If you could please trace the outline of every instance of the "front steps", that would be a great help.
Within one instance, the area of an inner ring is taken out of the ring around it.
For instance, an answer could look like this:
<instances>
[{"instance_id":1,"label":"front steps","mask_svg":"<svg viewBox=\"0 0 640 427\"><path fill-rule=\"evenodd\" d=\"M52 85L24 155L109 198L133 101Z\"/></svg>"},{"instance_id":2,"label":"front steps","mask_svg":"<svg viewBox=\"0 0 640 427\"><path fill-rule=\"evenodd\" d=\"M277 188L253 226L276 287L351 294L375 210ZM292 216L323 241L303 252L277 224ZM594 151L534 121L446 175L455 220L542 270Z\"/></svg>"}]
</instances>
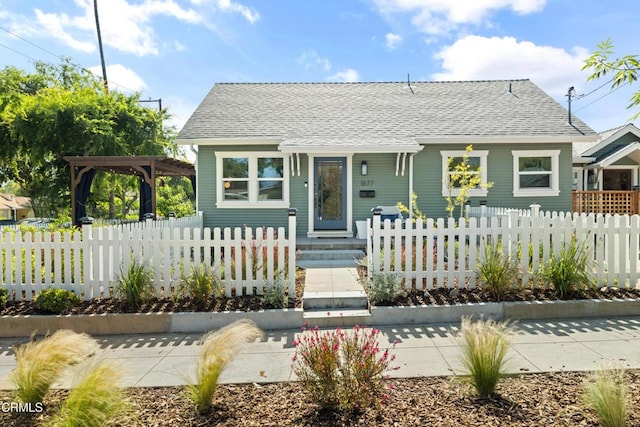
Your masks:
<instances>
[{"instance_id":1,"label":"front steps","mask_svg":"<svg viewBox=\"0 0 640 427\"><path fill-rule=\"evenodd\" d=\"M317 242L312 245L303 245L298 261L298 266L306 269L305 289L303 297L303 319L309 327L347 327L367 324L371 316L367 296L362 286L358 281L358 273L356 268L359 260L364 256L364 251L351 242L337 241L331 238L331 241Z\"/></svg>"}]
</instances>

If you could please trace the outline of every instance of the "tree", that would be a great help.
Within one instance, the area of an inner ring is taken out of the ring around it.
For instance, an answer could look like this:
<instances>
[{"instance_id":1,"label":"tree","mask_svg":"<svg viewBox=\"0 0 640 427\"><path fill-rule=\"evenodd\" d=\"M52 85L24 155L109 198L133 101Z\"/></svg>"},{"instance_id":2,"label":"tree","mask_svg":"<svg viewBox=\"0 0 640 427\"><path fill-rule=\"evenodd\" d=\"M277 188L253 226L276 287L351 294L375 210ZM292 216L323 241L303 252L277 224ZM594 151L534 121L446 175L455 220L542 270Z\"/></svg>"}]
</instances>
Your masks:
<instances>
[{"instance_id":1,"label":"tree","mask_svg":"<svg viewBox=\"0 0 640 427\"><path fill-rule=\"evenodd\" d=\"M69 167L62 157L66 156L101 155L160 155L175 151L173 140L173 129L163 129L163 120L167 115L166 111L159 112L140 106L138 94L130 95L106 91L102 82L86 70L79 68L67 61L57 66L37 62L34 73L27 73L14 67L7 67L0 71L0 175L0 181L12 180L30 197L37 215L65 210L70 206Z\"/></svg>"},{"instance_id":2,"label":"tree","mask_svg":"<svg viewBox=\"0 0 640 427\"><path fill-rule=\"evenodd\" d=\"M626 83L632 84L638 80L638 73L640 70L640 56L636 55L627 55L620 58L610 59L614 52L614 46L609 38L597 45L597 50L592 53L586 60L582 70L591 70L592 74L587 79L587 81L597 80L609 75L613 75L611 82L611 88L614 89ZM632 108L640 105L640 90L634 93L627 108ZM632 121L640 116L640 111L633 116Z\"/></svg>"},{"instance_id":3,"label":"tree","mask_svg":"<svg viewBox=\"0 0 640 427\"><path fill-rule=\"evenodd\" d=\"M493 182L483 182L480 165L473 164L470 160L470 156L473 152L473 145L468 145L465 150L465 154L461 157L451 157L447 159L448 177L446 181L448 192L446 199L447 203L446 210L451 218L457 205L460 210L460 217L464 216L464 207L469 199L469 190L479 188L489 188L493 186ZM454 190L458 190L456 196L453 196Z\"/></svg>"}]
</instances>

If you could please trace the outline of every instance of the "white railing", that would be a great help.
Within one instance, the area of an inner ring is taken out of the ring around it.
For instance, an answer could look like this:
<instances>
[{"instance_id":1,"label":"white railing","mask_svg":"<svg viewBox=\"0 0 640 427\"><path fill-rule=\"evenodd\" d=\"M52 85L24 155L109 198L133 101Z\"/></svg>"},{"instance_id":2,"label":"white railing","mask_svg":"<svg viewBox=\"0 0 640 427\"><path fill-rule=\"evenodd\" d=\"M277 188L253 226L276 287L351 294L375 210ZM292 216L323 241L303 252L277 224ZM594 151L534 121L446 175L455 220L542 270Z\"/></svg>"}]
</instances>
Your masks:
<instances>
[{"instance_id":1,"label":"white railing","mask_svg":"<svg viewBox=\"0 0 640 427\"><path fill-rule=\"evenodd\" d=\"M382 223L378 215L368 221L368 265L370 274L383 273L395 273L403 276L407 287L415 286L419 288L477 286L476 272L481 252L489 238L493 241L501 240L504 251L509 251L522 268L523 284L527 283L542 264L561 249L563 242L569 243L574 236L580 242L584 242L588 252L593 255L593 273L598 285L635 287L640 277L639 253L640 245L640 216L610 216L563 213L558 213L535 217L524 217L514 211L505 217L458 219L418 220L414 223L410 220L396 220L393 225L388 219Z\"/></svg>"},{"instance_id":2,"label":"white railing","mask_svg":"<svg viewBox=\"0 0 640 427\"><path fill-rule=\"evenodd\" d=\"M492 207L484 205L479 206L468 206L465 208L467 217L473 217L477 218L486 217L490 217L505 216L512 212L516 212L522 216L532 216L532 209L517 209L502 207Z\"/></svg>"},{"instance_id":3,"label":"white railing","mask_svg":"<svg viewBox=\"0 0 640 427\"><path fill-rule=\"evenodd\" d=\"M182 229L189 228L194 229L203 227L203 212L199 212L192 216L182 217L172 217L155 220L148 219L143 221L131 222L126 222L112 225L108 225L108 227L116 227L116 228L132 230L137 229L161 228Z\"/></svg>"},{"instance_id":4,"label":"white railing","mask_svg":"<svg viewBox=\"0 0 640 427\"><path fill-rule=\"evenodd\" d=\"M182 275L204 262L224 284L226 296L261 294L280 277L287 279L291 293L295 286L296 216L289 216L288 232L285 228L211 228L145 228L94 227L85 225L81 231L69 232L0 233L0 286L9 290L10 298L31 300L38 291L48 287L59 287L73 291L87 300L94 298L111 296L113 287L123 271L127 271L132 260L145 263L152 271L156 294L168 296L180 283Z\"/></svg>"}]
</instances>

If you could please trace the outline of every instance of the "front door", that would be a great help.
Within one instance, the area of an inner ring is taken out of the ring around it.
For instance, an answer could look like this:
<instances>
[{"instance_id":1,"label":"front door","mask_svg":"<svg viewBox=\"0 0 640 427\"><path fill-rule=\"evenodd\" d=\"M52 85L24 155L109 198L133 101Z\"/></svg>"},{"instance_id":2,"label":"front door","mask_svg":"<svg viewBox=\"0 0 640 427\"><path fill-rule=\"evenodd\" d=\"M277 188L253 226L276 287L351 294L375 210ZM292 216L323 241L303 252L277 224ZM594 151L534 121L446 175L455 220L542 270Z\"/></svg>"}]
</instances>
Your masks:
<instances>
[{"instance_id":1,"label":"front door","mask_svg":"<svg viewBox=\"0 0 640 427\"><path fill-rule=\"evenodd\" d=\"M346 183L347 174L345 157L315 157L314 162L314 230L346 230L347 226L347 217L346 208L347 204Z\"/></svg>"}]
</instances>

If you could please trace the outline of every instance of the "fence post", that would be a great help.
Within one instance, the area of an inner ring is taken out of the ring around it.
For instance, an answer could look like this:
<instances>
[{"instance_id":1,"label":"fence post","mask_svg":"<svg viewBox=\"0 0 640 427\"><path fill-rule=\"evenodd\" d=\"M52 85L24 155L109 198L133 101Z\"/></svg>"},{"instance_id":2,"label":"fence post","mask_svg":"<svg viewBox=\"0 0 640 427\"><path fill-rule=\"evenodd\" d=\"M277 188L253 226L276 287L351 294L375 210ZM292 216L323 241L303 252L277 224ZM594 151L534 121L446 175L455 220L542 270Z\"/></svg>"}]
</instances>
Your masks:
<instances>
[{"instance_id":1,"label":"fence post","mask_svg":"<svg viewBox=\"0 0 640 427\"><path fill-rule=\"evenodd\" d=\"M288 258L289 290L289 295L295 295L296 266L296 236L297 232L296 228L297 216L297 208L288 208L288 227L289 247ZM293 292L290 290L293 289Z\"/></svg>"},{"instance_id":2,"label":"fence post","mask_svg":"<svg viewBox=\"0 0 640 427\"><path fill-rule=\"evenodd\" d=\"M88 297L93 295L91 294L93 271L93 258L91 242L92 238L92 225L94 218L87 216L79 218L79 221L82 227L83 257L83 267L84 273L83 282L85 293L85 300L89 299Z\"/></svg>"},{"instance_id":3,"label":"fence post","mask_svg":"<svg viewBox=\"0 0 640 427\"><path fill-rule=\"evenodd\" d=\"M367 254L373 258L373 272L368 272L369 277L374 273L380 273L380 242L381 220L382 208L376 207L372 209L374 217L373 218L373 237L372 254Z\"/></svg>"},{"instance_id":4,"label":"fence post","mask_svg":"<svg viewBox=\"0 0 640 427\"><path fill-rule=\"evenodd\" d=\"M540 205L536 203L534 203L529 206L531 211L531 216L534 217L538 217L540 213Z\"/></svg>"},{"instance_id":5,"label":"fence post","mask_svg":"<svg viewBox=\"0 0 640 427\"><path fill-rule=\"evenodd\" d=\"M480 211L481 217L485 217L487 212L487 202L486 200L482 200L481 202L480 200Z\"/></svg>"}]
</instances>

